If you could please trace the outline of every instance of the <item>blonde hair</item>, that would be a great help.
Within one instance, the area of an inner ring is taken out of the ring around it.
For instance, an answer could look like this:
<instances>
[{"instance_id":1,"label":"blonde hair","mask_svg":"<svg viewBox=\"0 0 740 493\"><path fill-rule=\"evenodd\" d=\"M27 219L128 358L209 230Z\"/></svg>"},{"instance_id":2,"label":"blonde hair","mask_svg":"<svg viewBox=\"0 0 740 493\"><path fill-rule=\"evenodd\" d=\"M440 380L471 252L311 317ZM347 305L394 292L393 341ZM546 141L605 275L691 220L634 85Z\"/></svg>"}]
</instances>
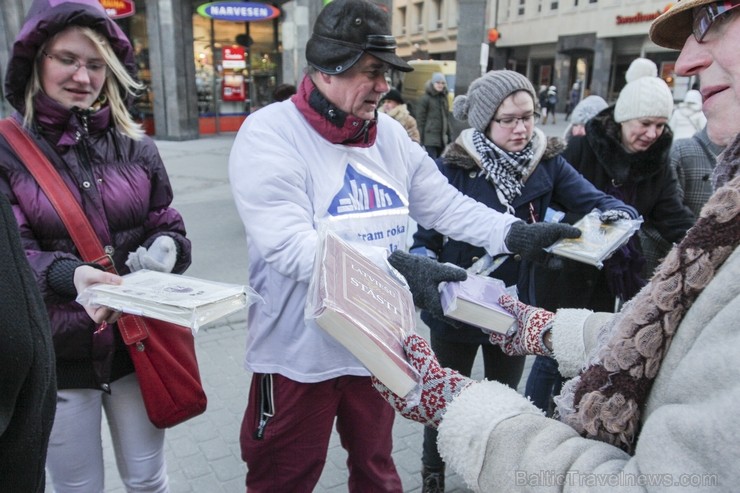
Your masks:
<instances>
[{"instance_id":1,"label":"blonde hair","mask_svg":"<svg viewBox=\"0 0 740 493\"><path fill-rule=\"evenodd\" d=\"M43 50L57 38L60 34L69 30L76 30L93 42L108 68L106 73L106 77L99 97L99 101L106 101L110 108L114 124L117 130L134 140L139 140L144 137L145 132L142 126L134 121L126 106L126 97L135 96L145 89L144 84L135 80L128 72L113 50L109 41L101 34L88 27L73 26L58 33L46 41L38 50L36 60L32 68L31 78L26 88L24 117L23 122L25 126L30 126L34 118L34 108L33 101L35 96L41 89L39 66Z\"/></svg>"}]
</instances>

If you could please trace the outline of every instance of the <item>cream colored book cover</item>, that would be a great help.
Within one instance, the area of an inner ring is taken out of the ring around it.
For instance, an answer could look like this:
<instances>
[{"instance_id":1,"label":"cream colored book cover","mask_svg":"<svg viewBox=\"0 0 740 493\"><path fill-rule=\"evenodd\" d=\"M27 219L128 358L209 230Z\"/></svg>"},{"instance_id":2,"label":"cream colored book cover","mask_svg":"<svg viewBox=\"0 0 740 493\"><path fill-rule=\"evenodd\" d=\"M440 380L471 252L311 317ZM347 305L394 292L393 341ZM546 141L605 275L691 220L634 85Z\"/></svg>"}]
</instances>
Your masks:
<instances>
[{"instance_id":1,"label":"cream colored book cover","mask_svg":"<svg viewBox=\"0 0 740 493\"><path fill-rule=\"evenodd\" d=\"M78 296L78 302L85 304L103 305L125 313L145 316L191 327L196 332L200 327L245 308L250 304L260 298L252 289L241 285L223 283L174 274L157 272L148 270L141 270L124 276L121 285L97 284L88 288Z\"/></svg>"}]
</instances>

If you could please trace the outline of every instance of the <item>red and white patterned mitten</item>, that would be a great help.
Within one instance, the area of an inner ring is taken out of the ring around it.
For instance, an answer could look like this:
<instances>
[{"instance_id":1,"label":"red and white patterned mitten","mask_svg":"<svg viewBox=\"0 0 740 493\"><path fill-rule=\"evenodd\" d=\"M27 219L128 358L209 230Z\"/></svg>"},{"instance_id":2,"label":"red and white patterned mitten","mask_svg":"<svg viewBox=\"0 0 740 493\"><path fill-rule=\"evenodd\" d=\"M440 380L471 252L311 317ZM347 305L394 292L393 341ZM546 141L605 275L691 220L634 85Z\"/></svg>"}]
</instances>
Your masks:
<instances>
[{"instance_id":1,"label":"red and white patterned mitten","mask_svg":"<svg viewBox=\"0 0 740 493\"><path fill-rule=\"evenodd\" d=\"M418 403L414 404L393 393L384 385L373 376L372 383L385 399L405 418L427 425L435 427L439 425L448 405L457 395L475 381L464 376L453 370L441 367L426 340L416 334L410 334L404 341L404 349L409 363L419 374L422 378L420 399Z\"/></svg>"},{"instance_id":2,"label":"red and white patterned mitten","mask_svg":"<svg viewBox=\"0 0 740 493\"><path fill-rule=\"evenodd\" d=\"M552 356L552 352L545 346L543 338L546 331L552 328L554 314L546 310L525 304L508 295L502 295L498 300L500 305L516 317L518 324L516 331L506 335L491 333L488 339L494 344L499 345L507 355L541 355Z\"/></svg>"}]
</instances>

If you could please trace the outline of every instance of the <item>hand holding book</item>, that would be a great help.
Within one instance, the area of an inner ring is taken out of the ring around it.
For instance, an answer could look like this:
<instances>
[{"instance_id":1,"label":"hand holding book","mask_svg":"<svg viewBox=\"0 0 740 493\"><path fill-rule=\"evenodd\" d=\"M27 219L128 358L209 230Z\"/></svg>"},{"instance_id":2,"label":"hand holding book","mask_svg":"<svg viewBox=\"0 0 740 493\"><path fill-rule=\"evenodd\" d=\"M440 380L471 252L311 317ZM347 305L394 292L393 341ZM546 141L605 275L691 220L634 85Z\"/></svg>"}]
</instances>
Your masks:
<instances>
[{"instance_id":1,"label":"hand holding book","mask_svg":"<svg viewBox=\"0 0 740 493\"><path fill-rule=\"evenodd\" d=\"M499 304L517 318L517 329L505 334L492 332L488 339L494 344L499 345L507 355L539 355L552 356L552 352L546 345L544 339L545 335L551 328L554 314L546 310L528 305L517 300L506 294L499 298Z\"/></svg>"},{"instance_id":2,"label":"hand holding book","mask_svg":"<svg viewBox=\"0 0 740 493\"><path fill-rule=\"evenodd\" d=\"M467 272L462 268L449 264L440 263L435 260L422 255L413 255L397 249L387 258L390 265L402 274L409 286L415 306L428 311L433 315L440 318L444 317L439 290L440 283L444 282L463 281L467 279Z\"/></svg>"},{"instance_id":3,"label":"hand holding book","mask_svg":"<svg viewBox=\"0 0 740 493\"><path fill-rule=\"evenodd\" d=\"M383 398L387 401L405 418L436 428L440 423L449 403L461 392L475 381L451 369L441 367L434 354L425 339L416 334L412 334L403 339L403 347L407 360L421 376L421 393L418 399L409 399L395 394L380 381L373 377L373 384Z\"/></svg>"}]
</instances>

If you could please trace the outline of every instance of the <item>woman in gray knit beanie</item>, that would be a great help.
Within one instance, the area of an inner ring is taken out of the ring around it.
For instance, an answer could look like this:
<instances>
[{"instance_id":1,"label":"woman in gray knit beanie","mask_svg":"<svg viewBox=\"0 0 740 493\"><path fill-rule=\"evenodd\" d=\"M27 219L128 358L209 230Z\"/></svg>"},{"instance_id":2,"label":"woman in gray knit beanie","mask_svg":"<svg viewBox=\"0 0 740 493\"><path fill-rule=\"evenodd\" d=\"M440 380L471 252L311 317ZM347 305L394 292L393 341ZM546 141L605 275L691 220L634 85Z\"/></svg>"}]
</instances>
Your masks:
<instances>
[{"instance_id":1,"label":"woman in gray knit beanie","mask_svg":"<svg viewBox=\"0 0 740 493\"><path fill-rule=\"evenodd\" d=\"M550 143L542 131L535 127L538 118L536 96L533 86L525 76L513 71L492 71L472 82L466 95L457 96L453 104L453 115L459 119L466 119L472 127L465 130L443 153L440 170L461 192L498 211L510 213L529 223L546 220L551 201L557 199L567 208L584 214L596 208L602 210L615 209L629 217L634 217L634 211L619 201L597 190L558 155L561 150L556 141ZM420 316L429 327L432 345L442 365L469 374L478 349L483 353L485 377L516 388L523 371L524 358L506 355L478 328L452 321L424 310ZM420 227L414 237L413 252L468 268L486 253L482 248L444 237L438 232ZM533 303L534 282L542 273L542 267L510 257L493 273L508 286L516 285L521 299ZM445 465L436 448L436 429L426 427L423 448L423 491L443 491Z\"/></svg>"}]
</instances>

